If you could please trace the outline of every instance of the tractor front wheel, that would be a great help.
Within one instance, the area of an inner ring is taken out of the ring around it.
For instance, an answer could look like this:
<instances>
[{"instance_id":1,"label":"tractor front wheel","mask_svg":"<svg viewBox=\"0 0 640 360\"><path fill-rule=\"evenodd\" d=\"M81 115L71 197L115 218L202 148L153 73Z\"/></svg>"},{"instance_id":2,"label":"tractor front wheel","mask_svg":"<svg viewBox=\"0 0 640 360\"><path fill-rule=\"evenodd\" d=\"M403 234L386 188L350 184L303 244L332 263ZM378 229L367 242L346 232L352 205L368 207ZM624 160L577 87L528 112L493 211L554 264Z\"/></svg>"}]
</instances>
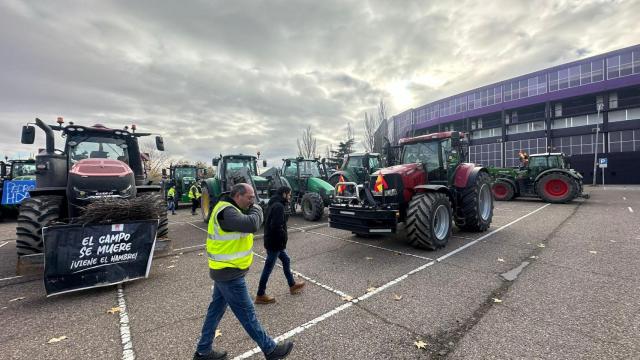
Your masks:
<instances>
[{"instance_id":1,"label":"tractor front wheel","mask_svg":"<svg viewBox=\"0 0 640 360\"><path fill-rule=\"evenodd\" d=\"M512 185L506 181L502 181L498 180L492 185L492 190L495 200L502 201L509 201L513 199L514 195L514 189Z\"/></svg>"},{"instance_id":2,"label":"tractor front wheel","mask_svg":"<svg viewBox=\"0 0 640 360\"><path fill-rule=\"evenodd\" d=\"M32 197L24 200L21 204L17 221L16 232L16 248L18 256L42 253L43 251L42 228L50 223L60 218L63 196L48 195Z\"/></svg>"},{"instance_id":3,"label":"tractor front wheel","mask_svg":"<svg viewBox=\"0 0 640 360\"><path fill-rule=\"evenodd\" d=\"M546 175L536 183L536 190L539 196L545 201L551 203L565 203L574 199L577 195L577 186L575 181L567 175L560 173L553 173Z\"/></svg>"},{"instance_id":4,"label":"tractor front wheel","mask_svg":"<svg viewBox=\"0 0 640 360\"><path fill-rule=\"evenodd\" d=\"M473 182L468 183L466 188L460 190L460 208L458 214L461 216L456 218L456 225L462 229L468 231L486 231L489 227L491 223L493 215L493 197L491 191L491 181L489 175L484 172L478 173Z\"/></svg>"},{"instance_id":5,"label":"tractor front wheel","mask_svg":"<svg viewBox=\"0 0 640 360\"><path fill-rule=\"evenodd\" d=\"M414 247L432 250L436 250L446 245L452 233L452 211L450 202L448 196L442 193L430 192L429 193L419 194L413 197L409 204L406 223L408 243Z\"/></svg>"},{"instance_id":6,"label":"tractor front wheel","mask_svg":"<svg viewBox=\"0 0 640 360\"><path fill-rule=\"evenodd\" d=\"M304 219L310 221L315 221L319 220L322 216L324 211L324 206L323 201L321 197L318 193L311 192L304 194L301 201L301 205Z\"/></svg>"}]
</instances>

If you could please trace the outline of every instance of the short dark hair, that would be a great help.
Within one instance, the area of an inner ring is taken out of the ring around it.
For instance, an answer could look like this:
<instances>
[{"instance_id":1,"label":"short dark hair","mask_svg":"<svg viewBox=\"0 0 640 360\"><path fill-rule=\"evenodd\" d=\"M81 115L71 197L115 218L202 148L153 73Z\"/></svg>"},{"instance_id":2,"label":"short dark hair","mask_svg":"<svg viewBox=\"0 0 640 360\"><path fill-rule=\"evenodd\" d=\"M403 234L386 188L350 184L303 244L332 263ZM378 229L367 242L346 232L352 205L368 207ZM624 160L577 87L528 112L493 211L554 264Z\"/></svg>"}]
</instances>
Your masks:
<instances>
[{"instance_id":1,"label":"short dark hair","mask_svg":"<svg viewBox=\"0 0 640 360\"><path fill-rule=\"evenodd\" d=\"M277 195L282 197L285 194L291 193L291 188L290 188L286 186L280 186L276 191L276 193Z\"/></svg>"},{"instance_id":2,"label":"short dark hair","mask_svg":"<svg viewBox=\"0 0 640 360\"><path fill-rule=\"evenodd\" d=\"M229 196L233 198L237 195L242 195L246 194L247 190L248 184L244 183L239 183L232 186Z\"/></svg>"}]
</instances>

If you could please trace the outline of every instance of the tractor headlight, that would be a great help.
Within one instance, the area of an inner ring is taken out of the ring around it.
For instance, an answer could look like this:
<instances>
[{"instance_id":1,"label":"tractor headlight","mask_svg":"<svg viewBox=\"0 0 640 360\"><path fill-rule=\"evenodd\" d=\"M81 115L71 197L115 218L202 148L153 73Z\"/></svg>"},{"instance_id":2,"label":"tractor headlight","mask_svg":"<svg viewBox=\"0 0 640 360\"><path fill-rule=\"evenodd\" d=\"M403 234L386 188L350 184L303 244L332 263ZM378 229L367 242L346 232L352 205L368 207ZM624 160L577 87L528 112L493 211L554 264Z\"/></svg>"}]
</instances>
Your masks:
<instances>
[{"instance_id":1,"label":"tractor headlight","mask_svg":"<svg viewBox=\"0 0 640 360\"><path fill-rule=\"evenodd\" d=\"M87 193L86 191L81 190L74 186L73 189L75 193L76 197L76 198L81 199L86 198L88 194Z\"/></svg>"},{"instance_id":2,"label":"tractor headlight","mask_svg":"<svg viewBox=\"0 0 640 360\"><path fill-rule=\"evenodd\" d=\"M119 195L124 197L129 196L131 195L132 187L133 189L132 185L129 185L128 187L124 189L119 191Z\"/></svg>"},{"instance_id":3,"label":"tractor headlight","mask_svg":"<svg viewBox=\"0 0 640 360\"><path fill-rule=\"evenodd\" d=\"M388 189L390 190L385 190L384 192L385 196L396 196L398 194L397 189Z\"/></svg>"}]
</instances>

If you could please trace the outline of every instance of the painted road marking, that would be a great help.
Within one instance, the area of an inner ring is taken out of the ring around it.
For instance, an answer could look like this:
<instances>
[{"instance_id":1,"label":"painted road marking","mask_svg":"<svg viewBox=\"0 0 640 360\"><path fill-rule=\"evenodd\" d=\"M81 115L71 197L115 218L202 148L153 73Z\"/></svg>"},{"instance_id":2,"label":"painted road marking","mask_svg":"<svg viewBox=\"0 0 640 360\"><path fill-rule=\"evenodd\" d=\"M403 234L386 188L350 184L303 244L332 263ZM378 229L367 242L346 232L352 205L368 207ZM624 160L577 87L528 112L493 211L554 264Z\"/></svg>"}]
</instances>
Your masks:
<instances>
[{"instance_id":1,"label":"painted road marking","mask_svg":"<svg viewBox=\"0 0 640 360\"><path fill-rule=\"evenodd\" d=\"M125 301L123 288L122 284L118 284L117 291L117 295L118 303L120 310L119 314L120 320L120 328L121 340L123 347L122 360L135 360L135 355L133 347L129 325L129 318L127 310Z\"/></svg>"},{"instance_id":2,"label":"painted road marking","mask_svg":"<svg viewBox=\"0 0 640 360\"><path fill-rule=\"evenodd\" d=\"M362 301L394 285L403 281L409 277L459 252L496 233L549 206L551 204L547 204L505 225L466 245L451 252L435 260L421 266L385 284L371 292L363 295L326 313L279 336L274 339L278 342L289 338L304 331L329 318L347 309L357 302ZM261 352L259 347L254 348L234 358L236 360L245 359Z\"/></svg>"},{"instance_id":3,"label":"painted road marking","mask_svg":"<svg viewBox=\"0 0 640 360\"><path fill-rule=\"evenodd\" d=\"M351 296L339 290L333 288L327 285L321 283L313 279L308 277L303 274L292 269L291 268L292 273L299 276L307 281L319 286L327 290L336 294L342 298L344 297ZM254 255L266 261L266 257L263 256L254 252ZM282 264L276 263L276 266L282 268Z\"/></svg>"},{"instance_id":4,"label":"painted road marking","mask_svg":"<svg viewBox=\"0 0 640 360\"><path fill-rule=\"evenodd\" d=\"M1 244L0 243L0 248L8 244L10 242L7 241L5 242Z\"/></svg>"},{"instance_id":5,"label":"painted road marking","mask_svg":"<svg viewBox=\"0 0 640 360\"><path fill-rule=\"evenodd\" d=\"M629 212L633 213L635 211L630 207L628 207Z\"/></svg>"},{"instance_id":6,"label":"painted road marking","mask_svg":"<svg viewBox=\"0 0 640 360\"><path fill-rule=\"evenodd\" d=\"M0 281L5 281L15 279L21 278L24 276L12 276L14 277L1 278Z\"/></svg>"},{"instance_id":7,"label":"painted road marking","mask_svg":"<svg viewBox=\"0 0 640 360\"><path fill-rule=\"evenodd\" d=\"M311 231L310 234L318 235L339 240L352 243L361 245L378 249L395 253L407 256L415 257L424 260L430 261L435 259L413 254L390 249L388 248L382 247L348 239L333 235L325 234Z\"/></svg>"}]
</instances>

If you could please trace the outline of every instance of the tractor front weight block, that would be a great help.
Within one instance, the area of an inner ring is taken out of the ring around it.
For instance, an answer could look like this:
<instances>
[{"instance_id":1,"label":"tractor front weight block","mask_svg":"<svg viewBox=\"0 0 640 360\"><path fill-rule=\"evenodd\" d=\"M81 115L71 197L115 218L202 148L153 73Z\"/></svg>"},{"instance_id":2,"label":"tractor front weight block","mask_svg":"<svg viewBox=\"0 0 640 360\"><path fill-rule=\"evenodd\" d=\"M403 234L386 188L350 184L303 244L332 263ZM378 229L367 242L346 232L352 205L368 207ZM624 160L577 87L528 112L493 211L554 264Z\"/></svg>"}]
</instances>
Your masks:
<instances>
[{"instance_id":1,"label":"tractor front weight block","mask_svg":"<svg viewBox=\"0 0 640 360\"><path fill-rule=\"evenodd\" d=\"M366 209L349 207L330 206L329 211L329 227L350 231L357 234L383 234L396 233L398 218L398 211L394 210Z\"/></svg>"}]
</instances>

